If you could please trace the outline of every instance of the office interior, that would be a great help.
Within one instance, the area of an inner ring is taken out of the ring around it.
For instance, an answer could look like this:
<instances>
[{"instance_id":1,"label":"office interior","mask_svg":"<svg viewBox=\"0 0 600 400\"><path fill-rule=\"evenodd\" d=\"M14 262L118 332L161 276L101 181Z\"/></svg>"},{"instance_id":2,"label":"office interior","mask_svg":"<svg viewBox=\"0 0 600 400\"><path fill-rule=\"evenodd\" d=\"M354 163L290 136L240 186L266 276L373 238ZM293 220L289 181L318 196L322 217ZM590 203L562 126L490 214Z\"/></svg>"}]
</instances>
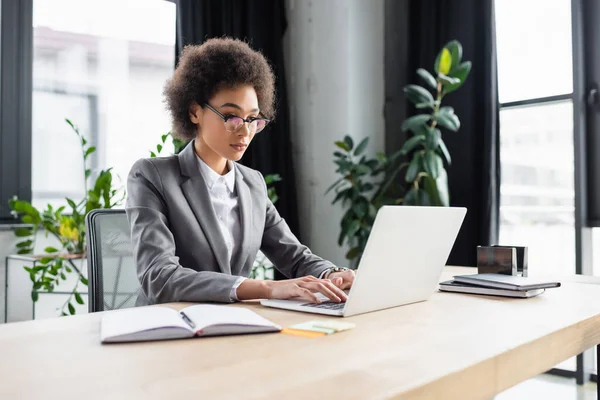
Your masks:
<instances>
[{"instance_id":1,"label":"office interior","mask_svg":"<svg viewBox=\"0 0 600 400\"><path fill-rule=\"evenodd\" d=\"M276 76L278 117L251 145L240 163L277 178L270 185L277 194L275 205L296 236L316 254L338 265L356 267L348 240L340 245L341 222L352 203L334 202L336 191L327 191L341 176L335 156L351 138L353 149L365 142L361 155L373 160L399 152L414 135L404 122L425 109L414 105L405 87L418 84L435 95L437 87L429 87L419 68L434 75L440 71L439 55L450 42L461 44L461 62L470 61L470 73L456 90L444 95L442 102L460 120L459 126L440 125L445 150L436 153L447 176L448 206L467 207L467 214L446 265L471 267L476 274L477 246L502 245L527 246L529 271L533 274L600 276L600 113L600 2L591 0L135 0L0 0L0 327L35 320L80 318L89 313L90 291L86 254L73 261L80 270L69 272L55 293L42 290L34 296L30 270L40 263L26 257L60 246L60 240L40 228L33 243L24 243L24 230L31 226L9 201L17 199L28 202L42 213L50 207L52 212L88 197L101 171L111 170L114 209L124 208L127 176L134 162L141 158L169 156L177 152L163 95L164 84L172 75L184 46L226 36L244 40L267 56ZM596 399L596 354L592 348L496 395L495 399ZM400 207L411 186L405 182L406 167L391 181L400 191L392 193ZM283 279L267 260L259 259L256 279ZM428 196L420 204L441 205L422 187L419 195ZM414 153L408 150L397 159L410 165ZM383 175L366 179L376 187ZM65 223L62 232L68 235L74 228Z\"/></svg>"}]
</instances>

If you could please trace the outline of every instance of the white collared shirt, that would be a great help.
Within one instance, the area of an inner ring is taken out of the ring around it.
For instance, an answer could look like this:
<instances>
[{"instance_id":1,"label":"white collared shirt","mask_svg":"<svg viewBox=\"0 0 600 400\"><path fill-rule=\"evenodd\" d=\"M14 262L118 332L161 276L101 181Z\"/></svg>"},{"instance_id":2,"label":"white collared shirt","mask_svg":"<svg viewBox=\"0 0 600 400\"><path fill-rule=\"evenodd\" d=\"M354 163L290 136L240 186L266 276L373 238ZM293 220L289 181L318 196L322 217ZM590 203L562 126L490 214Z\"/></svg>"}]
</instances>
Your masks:
<instances>
[{"instance_id":1,"label":"white collared shirt","mask_svg":"<svg viewBox=\"0 0 600 400\"><path fill-rule=\"evenodd\" d=\"M224 175L220 175L209 167L201 158L197 156L199 167L207 186L213 208L217 218L221 234L228 250L227 259L230 263L236 251L238 251L240 246L242 233L241 228L239 207L237 194L235 188L235 175L236 171L233 162L227 161L229 171ZM237 287L247 278L239 277L232 288L230 296L232 301L237 301Z\"/></svg>"}]
</instances>

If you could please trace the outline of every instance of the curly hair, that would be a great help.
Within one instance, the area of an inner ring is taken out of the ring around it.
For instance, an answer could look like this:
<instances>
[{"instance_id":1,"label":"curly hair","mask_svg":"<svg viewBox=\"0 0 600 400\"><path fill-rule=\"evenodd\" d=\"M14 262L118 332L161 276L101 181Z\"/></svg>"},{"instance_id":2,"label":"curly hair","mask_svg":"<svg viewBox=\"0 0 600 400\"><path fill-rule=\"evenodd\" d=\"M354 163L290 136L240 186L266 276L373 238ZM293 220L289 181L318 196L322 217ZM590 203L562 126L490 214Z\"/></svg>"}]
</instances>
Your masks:
<instances>
[{"instance_id":1,"label":"curly hair","mask_svg":"<svg viewBox=\"0 0 600 400\"><path fill-rule=\"evenodd\" d=\"M250 48L248 44L240 40L229 38L214 38L208 40L201 45L189 45L184 48L172 78L167 81L164 90L165 102L171 115L173 136L182 140L190 140L196 137L196 125L189 119L189 107L195 102L200 105L206 104L216 92L224 88L234 88L240 85L250 85L255 89L261 114L265 117L272 119L274 115L275 91L275 78L272 70L267 60L261 53Z\"/></svg>"}]
</instances>

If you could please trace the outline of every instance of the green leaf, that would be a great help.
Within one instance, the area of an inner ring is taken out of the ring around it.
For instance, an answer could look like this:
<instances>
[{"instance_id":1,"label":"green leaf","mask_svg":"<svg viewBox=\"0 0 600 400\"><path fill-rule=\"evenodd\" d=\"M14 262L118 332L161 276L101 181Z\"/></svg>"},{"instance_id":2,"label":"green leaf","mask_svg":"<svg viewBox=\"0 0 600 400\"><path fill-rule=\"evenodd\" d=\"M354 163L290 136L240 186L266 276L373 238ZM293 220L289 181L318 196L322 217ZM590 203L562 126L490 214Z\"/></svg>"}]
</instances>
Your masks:
<instances>
[{"instance_id":1,"label":"green leaf","mask_svg":"<svg viewBox=\"0 0 600 400\"><path fill-rule=\"evenodd\" d=\"M449 73L452 65L452 57L450 51L444 47L440 52L435 60L434 69L437 74L441 73L445 75Z\"/></svg>"},{"instance_id":2,"label":"green leaf","mask_svg":"<svg viewBox=\"0 0 600 400\"><path fill-rule=\"evenodd\" d=\"M343 150L347 151L348 153L351 150L347 143L343 141L336 141L335 144L337 146Z\"/></svg>"},{"instance_id":3,"label":"green leaf","mask_svg":"<svg viewBox=\"0 0 600 400\"><path fill-rule=\"evenodd\" d=\"M81 305L85 304L84 303L84 302L80 294L76 292L75 291L74 295L77 303Z\"/></svg>"},{"instance_id":4,"label":"green leaf","mask_svg":"<svg viewBox=\"0 0 600 400\"><path fill-rule=\"evenodd\" d=\"M92 169L86 169L85 172L85 177L86 179L90 177L88 176L90 176L92 171L90 170Z\"/></svg>"},{"instance_id":5,"label":"green leaf","mask_svg":"<svg viewBox=\"0 0 600 400\"><path fill-rule=\"evenodd\" d=\"M29 254L31 253L33 249L27 248L29 249L19 249L17 252L17 254L21 254L19 255L25 254Z\"/></svg>"},{"instance_id":6,"label":"green leaf","mask_svg":"<svg viewBox=\"0 0 600 400\"><path fill-rule=\"evenodd\" d=\"M346 259L351 260L355 259L362 251L359 247L353 247L355 248L351 248L346 254Z\"/></svg>"},{"instance_id":7,"label":"green leaf","mask_svg":"<svg viewBox=\"0 0 600 400\"><path fill-rule=\"evenodd\" d=\"M447 207L450 205L449 198L449 193L447 175L446 171L443 167L440 172L439 176L436 181L436 184L438 191L441 205Z\"/></svg>"},{"instance_id":8,"label":"green leaf","mask_svg":"<svg viewBox=\"0 0 600 400\"><path fill-rule=\"evenodd\" d=\"M75 314L75 310L74 306L70 303L68 305L68 309L70 314L73 315Z\"/></svg>"},{"instance_id":9,"label":"green leaf","mask_svg":"<svg viewBox=\"0 0 600 400\"><path fill-rule=\"evenodd\" d=\"M47 247L43 250L47 253L57 253L59 250L53 247L49 246L50 247Z\"/></svg>"},{"instance_id":10,"label":"green leaf","mask_svg":"<svg viewBox=\"0 0 600 400\"><path fill-rule=\"evenodd\" d=\"M413 187L406 193L403 200L403 204L406 205L417 205L418 203L418 189Z\"/></svg>"},{"instance_id":11,"label":"green leaf","mask_svg":"<svg viewBox=\"0 0 600 400\"><path fill-rule=\"evenodd\" d=\"M450 70L461 63L463 51L462 46L457 40L452 40L445 45L445 48L448 49L451 55L451 61L452 61Z\"/></svg>"},{"instance_id":12,"label":"green leaf","mask_svg":"<svg viewBox=\"0 0 600 400\"><path fill-rule=\"evenodd\" d=\"M456 115L455 114L443 113L440 112L436 117L436 119L439 125L444 127L452 131L457 132L460 127L460 121Z\"/></svg>"},{"instance_id":13,"label":"green leaf","mask_svg":"<svg viewBox=\"0 0 600 400\"><path fill-rule=\"evenodd\" d=\"M17 228L14 233L15 233L15 236L20 237L24 237L31 236L33 233L31 228Z\"/></svg>"},{"instance_id":14,"label":"green leaf","mask_svg":"<svg viewBox=\"0 0 600 400\"><path fill-rule=\"evenodd\" d=\"M88 281L85 277L81 276L80 277L81 284L82 282L84 285L88 285Z\"/></svg>"},{"instance_id":15,"label":"green leaf","mask_svg":"<svg viewBox=\"0 0 600 400\"><path fill-rule=\"evenodd\" d=\"M26 215L21 218L22 222L26 224L35 224L33 217L29 215Z\"/></svg>"},{"instance_id":16,"label":"green leaf","mask_svg":"<svg viewBox=\"0 0 600 400\"><path fill-rule=\"evenodd\" d=\"M436 179L439 177L440 171L443 167L443 162L440 156L435 153L434 151L430 150L425 153L423 161L424 161L423 165L426 172L434 178L432 179Z\"/></svg>"},{"instance_id":17,"label":"green leaf","mask_svg":"<svg viewBox=\"0 0 600 400\"><path fill-rule=\"evenodd\" d=\"M350 223L347 233L346 231L346 235L349 239L350 238L354 237L360 228L360 221L358 220L354 220Z\"/></svg>"},{"instance_id":18,"label":"green leaf","mask_svg":"<svg viewBox=\"0 0 600 400\"><path fill-rule=\"evenodd\" d=\"M157 147L157 153L160 153L162 150L163 146L160 144L158 144Z\"/></svg>"},{"instance_id":19,"label":"green leaf","mask_svg":"<svg viewBox=\"0 0 600 400\"><path fill-rule=\"evenodd\" d=\"M440 199L440 195L437 188L436 181L430 176L428 175L423 178L424 185L424 189L427 193L431 201L431 204L435 206L443 206Z\"/></svg>"},{"instance_id":20,"label":"green leaf","mask_svg":"<svg viewBox=\"0 0 600 400\"><path fill-rule=\"evenodd\" d=\"M405 178L406 182L413 182L415 179L419 171L421 158L422 158L421 154L418 152L414 154L414 155L411 162L408 167Z\"/></svg>"},{"instance_id":21,"label":"green leaf","mask_svg":"<svg viewBox=\"0 0 600 400\"><path fill-rule=\"evenodd\" d=\"M365 137L359 144L354 151L354 155L357 156L363 153L367 146L368 145L369 137Z\"/></svg>"},{"instance_id":22,"label":"green leaf","mask_svg":"<svg viewBox=\"0 0 600 400\"><path fill-rule=\"evenodd\" d=\"M348 151L352 150L354 146L354 144L352 138L348 135L347 134L344 138L344 142L346 143L348 147Z\"/></svg>"},{"instance_id":23,"label":"green leaf","mask_svg":"<svg viewBox=\"0 0 600 400\"><path fill-rule=\"evenodd\" d=\"M24 241L17 243L16 247L19 248L28 248L33 244L33 240L28 240Z\"/></svg>"},{"instance_id":24,"label":"green leaf","mask_svg":"<svg viewBox=\"0 0 600 400\"><path fill-rule=\"evenodd\" d=\"M438 146L441 139L441 132L439 129L435 128L427 133L426 146L429 150L436 150Z\"/></svg>"},{"instance_id":25,"label":"green leaf","mask_svg":"<svg viewBox=\"0 0 600 400\"><path fill-rule=\"evenodd\" d=\"M416 134L420 133L423 127L431 118L431 116L427 114L421 114L415 115L410 117L404 121L401 127L402 132L405 132L409 130Z\"/></svg>"},{"instance_id":26,"label":"green leaf","mask_svg":"<svg viewBox=\"0 0 600 400\"><path fill-rule=\"evenodd\" d=\"M433 103L434 99L432 95L429 91L422 87L417 85L407 85L403 90L409 100L414 104L429 103Z\"/></svg>"},{"instance_id":27,"label":"green leaf","mask_svg":"<svg viewBox=\"0 0 600 400\"><path fill-rule=\"evenodd\" d=\"M357 202L352 205L352 209L358 218L362 218L366 215L368 211L368 207L367 203L363 202Z\"/></svg>"},{"instance_id":28,"label":"green leaf","mask_svg":"<svg viewBox=\"0 0 600 400\"><path fill-rule=\"evenodd\" d=\"M55 257L44 257L40 260L40 264L46 265L55 259L53 258Z\"/></svg>"},{"instance_id":29,"label":"green leaf","mask_svg":"<svg viewBox=\"0 0 600 400\"><path fill-rule=\"evenodd\" d=\"M67 278L65 274L63 273L61 273L60 276L62 280L66 280Z\"/></svg>"},{"instance_id":30,"label":"green leaf","mask_svg":"<svg viewBox=\"0 0 600 400\"><path fill-rule=\"evenodd\" d=\"M343 182L345 178L343 177L341 178L340 178L335 182L326 190L324 194L326 195L328 193L333 189L337 187L339 184Z\"/></svg>"},{"instance_id":31,"label":"green leaf","mask_svg":"<svg viewBox=\"0 0 600 400\"><path fill-rule=\"evenodd\" d=\"M426 70L422 68L418 68L420 69L417 69L417 74L433 89L437 89L437 83L434 77Z\"/></svg>"},{"instance_id":32,"label":"green leaf","mask_svg":"<svg viewBox=\"0 0 600 400\"><path fill-rule=\"evenodd\" d=\"M37 302L39 298L39 295L37 291L32 291L31 293L31 297L33 302Z\"/></svg>"},{"instance_id":33,"label":"green leaf","mask_svg":"<svg viewBox=\"0 0 600 400\"><path fill-rule=\"evenodd\" d=\"M66 200L70 207L74 210L78 209L77 208L77 207L74 201L69 198L66 198Z\"/></svg>"},{"instance_id":34,"label":"green leaf","mask_svg":"<svg viewBox=\"0 0 600 400\"><path fill-rule=\"evenodd\" d=\"M458 83L460 83L460 79L452 77L450 77L440 73L438 76L438 80L442 82L442 84L447 85L454 85Z\"/></svg>"},{"instance_id":35,"label":"green leaf","mask_svg":"<svg viewBox=\"0 0 600 400\"><path fill-rule=\"evenodd\" d=\"M169 135L170 134L166 134L161 136L161 140L163 144L165 143L167 138Z\"/></svg>"},{"instance_id":36,"label":"green leaf","mask_svg":"<svg viewBox=\"0 0 600 400\"><path fill-rule=\"evenodd\" d=\"M88 159L86 158L91 154L96 151L96 147L92 146L93 147L89 147L86 151L84 155L84 159Z\"/></svg>"},{"instance_id":37,"label":"green leaf","mask_svg":"<svg viewBox=\"0 0 600 400\"><path fill-rule=\"evenodd\" d=\"M456 67L450 72L449 76L455 78L459 79L460 82L450 85L445 86L443 90L444 94L450 93L456 90L462 86L466 80L470 72L471 68L471 61L466 61Z\"/></svg>"},{"instance_id":38,"label":"green leaf","mask_svg":"<svg viewBox=\"0 0 600 400\"><path fill-rule=\"evenodd\" d=\"M406 155L407 154L414 149L417 145L425 143L425 136L421 135L417 135L410 138L406 141L402 147L401 151L402 155Z\"/></svg>"},{"instance_id":39,"label":"green leaf","mask_svg":"<svg viewBox=\"0 0 600 400\"><path fill-rule=\"evenodd\" d=\"M156 156L156 154L155 153L151 151L150 153L150 157L153 158L157 157Z\"/></svg>"}]
</instances>

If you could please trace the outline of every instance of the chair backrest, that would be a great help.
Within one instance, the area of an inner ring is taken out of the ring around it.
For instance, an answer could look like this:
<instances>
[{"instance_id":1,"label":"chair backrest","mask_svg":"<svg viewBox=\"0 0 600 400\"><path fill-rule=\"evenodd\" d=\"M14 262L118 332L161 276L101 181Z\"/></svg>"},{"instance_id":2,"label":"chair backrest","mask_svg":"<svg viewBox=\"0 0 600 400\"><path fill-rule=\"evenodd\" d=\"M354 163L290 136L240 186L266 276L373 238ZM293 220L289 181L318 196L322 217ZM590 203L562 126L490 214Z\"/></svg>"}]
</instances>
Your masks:
<instances>
[{"instance_id":1,"label":"chair backrest","mask_svg":"<svg viewBox=\"0 0 600 400\"><path fill-rule=\"evenodd\" d=\"M138 296L141 291L133 256L130 233L130 228L124 209L99 209L90 211L86 216L89 304L89 312L94 312L134 307Z\"/></svg>"}]
</instances>

